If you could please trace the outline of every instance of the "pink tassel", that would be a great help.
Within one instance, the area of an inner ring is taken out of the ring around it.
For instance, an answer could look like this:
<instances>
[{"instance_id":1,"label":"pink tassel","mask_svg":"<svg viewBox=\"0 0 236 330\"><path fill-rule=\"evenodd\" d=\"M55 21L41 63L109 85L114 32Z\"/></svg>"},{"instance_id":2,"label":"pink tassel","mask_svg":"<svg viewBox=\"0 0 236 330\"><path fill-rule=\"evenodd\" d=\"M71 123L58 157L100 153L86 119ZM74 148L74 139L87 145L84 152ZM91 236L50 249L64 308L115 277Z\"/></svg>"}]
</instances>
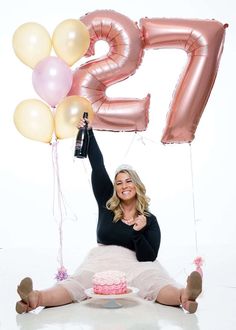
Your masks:
<instances>
[{"instance_id":1,"label":"pink tassel","mask_svg":"<svg viewBox=\"0 0 236 330\"><path fill-rule=\"evenodd\" d=\"M195 258L193 262L194 263L196 267L196 271L200 273L198 274L202 275L200 276L203 277L203 272L201 266L203 265L203 261L204 262L202 257L199 256Z\"/></svg>"},{"instance_id":2,"label":"pink tassel","mask_svg":"<svg viewBox=\"0 0 236 330\"><path fill-rule=\"evenodd\" d=\"M57 274L56 273L55 278L57 281L61 281L64 280L68 278L68 274L67 271L63 265L60 269L59 267Z\"/></svg>"}]
</instances>

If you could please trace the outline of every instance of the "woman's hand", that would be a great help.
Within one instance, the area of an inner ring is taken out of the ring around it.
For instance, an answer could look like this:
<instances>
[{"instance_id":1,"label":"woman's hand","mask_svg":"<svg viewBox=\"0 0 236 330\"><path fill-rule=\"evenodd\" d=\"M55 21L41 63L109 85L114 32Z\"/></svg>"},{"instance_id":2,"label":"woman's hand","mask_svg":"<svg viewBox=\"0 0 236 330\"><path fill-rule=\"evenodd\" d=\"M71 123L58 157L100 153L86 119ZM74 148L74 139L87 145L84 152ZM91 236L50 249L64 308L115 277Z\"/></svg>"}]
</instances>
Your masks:
<instances>
[{"instance_id":1,"label":"woman's hand","mask_svg":"<svg viewBox=\"0 0 236 330\"><path fill-rule=\"evenodd\" d=\"M84 127L86 122L88 123L88 128L91 128L91 124L90 126L89 121L88 119L84 119L82 117L76 126L79 130L80 128Z\"/></svg>"},{"instance_id":2,"label":"woman's hand","mask_svg":"<svg viewBox=\"0 0 236 330\"><path fill-rule=\"evenodd\" d=\"M135 218L135 222L133 228L134 230L138 231L144 228L147 224L147 220L145 216L143 215L139 215L139 216Z\"/></svg>"}]
</instances>

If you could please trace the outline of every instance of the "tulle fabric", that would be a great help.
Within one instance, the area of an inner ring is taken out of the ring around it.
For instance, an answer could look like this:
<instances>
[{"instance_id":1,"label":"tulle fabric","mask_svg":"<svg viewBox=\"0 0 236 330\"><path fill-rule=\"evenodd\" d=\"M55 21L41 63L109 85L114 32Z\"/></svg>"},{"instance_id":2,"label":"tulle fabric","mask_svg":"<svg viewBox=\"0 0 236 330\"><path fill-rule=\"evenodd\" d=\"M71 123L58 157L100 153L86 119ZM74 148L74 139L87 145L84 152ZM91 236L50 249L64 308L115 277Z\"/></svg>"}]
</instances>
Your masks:
<instances>
[{"instance_id":1,"label":"tulle fabric","mask_svg":"<svg viewBox=\"0 0 236 330\"><path fill-rule=\"evenodd\" d=\"M68 290L72 297L73 301L79 302L87 298L84 290L92 287L92 278L94 273L107 270L118 270L126 273L128 285L139 289L138 295L144 299L150 300L154 301L162 288L168 285L171 285L177 287L181 287L175 280L171 278L167 271L163 268L159 261L149 262L139 262L136 258L135 252L120 246L110 245L99 245L92 249L91 249L84 261L77 269L74 274L67 279L59 283Z\"/></svg>"}]
</instances>

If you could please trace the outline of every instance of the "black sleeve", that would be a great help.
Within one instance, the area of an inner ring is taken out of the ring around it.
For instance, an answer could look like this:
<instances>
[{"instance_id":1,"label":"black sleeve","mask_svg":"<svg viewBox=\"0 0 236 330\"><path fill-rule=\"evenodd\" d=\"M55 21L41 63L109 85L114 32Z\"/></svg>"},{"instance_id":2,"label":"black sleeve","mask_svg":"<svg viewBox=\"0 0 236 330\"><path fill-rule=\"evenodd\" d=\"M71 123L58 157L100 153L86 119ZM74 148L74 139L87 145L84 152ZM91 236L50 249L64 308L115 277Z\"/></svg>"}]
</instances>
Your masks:
<instances>
[{"instance_id":1,"label":"black sleeve","mask_svg":"<svg viewBox=\"0 0 236 330\"><path fill-rule=\"evenodd\" d=\"M134 235L133 241L135 246L136 256L138 261L155 261L157 257L160 245L161 237L160 227L159 226L156 217L153 215L149 216L151 217L147 217L147 223L146 227L139 231L132 230L134 231L133 235Z\"/></svg>"},{"instance_id":2,"label":"black sleeve","mask_svg":"<svg viewBox=\"0 0 236 330\"><path fill-rule=\"evenodd\" d=\"M89 129L89 141L88 156L92 169L92 186L94 194L99 206L103 205L104 206L109 198L112 196L113 192L113 185L106 170L104 163L103 156L95 138L94 134L92 129Z\"/></svg>"}]
</instances>

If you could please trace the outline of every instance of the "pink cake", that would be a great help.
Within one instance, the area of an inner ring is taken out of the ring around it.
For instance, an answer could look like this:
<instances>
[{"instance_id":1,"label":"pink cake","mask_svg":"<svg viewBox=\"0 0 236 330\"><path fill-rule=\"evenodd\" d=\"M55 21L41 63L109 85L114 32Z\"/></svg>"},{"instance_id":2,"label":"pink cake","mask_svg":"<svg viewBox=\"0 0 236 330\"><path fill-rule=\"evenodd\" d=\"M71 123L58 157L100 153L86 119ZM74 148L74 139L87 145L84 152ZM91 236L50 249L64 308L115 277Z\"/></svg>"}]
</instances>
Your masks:
<instances>
[{"instance_id":1,"label":"pink cake","mask_svg":"<svg viewBox=\"0 0 236 330\"><path fill-rule=\"evenodd\" d=\"M99 294L110 295L127 293L127 281L125 273L119 271L115 271L109 270L111 271L107 271L99 272L94 274L92 282L93 288L94 293Z\"/></svg>"}]
</instances>

